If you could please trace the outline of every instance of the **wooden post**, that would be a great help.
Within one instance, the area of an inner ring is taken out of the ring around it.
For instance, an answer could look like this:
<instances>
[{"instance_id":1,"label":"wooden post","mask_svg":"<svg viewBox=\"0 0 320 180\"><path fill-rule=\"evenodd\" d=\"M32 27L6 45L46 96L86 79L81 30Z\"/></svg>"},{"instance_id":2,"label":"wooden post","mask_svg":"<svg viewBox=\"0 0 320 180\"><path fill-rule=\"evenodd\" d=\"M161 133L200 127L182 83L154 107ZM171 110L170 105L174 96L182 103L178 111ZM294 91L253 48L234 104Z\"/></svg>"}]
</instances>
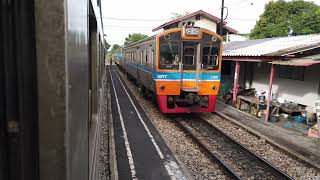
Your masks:
<instances>
[{"instance_id":1,"label":"wooden post","mask_svg":"<svg viewBox=\"0 0 320 180\"><path fill-rule=\"evenodd\" d=\"M235 71L234 80L233 96L233 106L237 105L236 104L237 97L238 91L238 84L240 73L239 75L240 71L240 62L238 61L236 61Z\"/></svg>"},{"instance_id":2,"label":"wooden post","mask_svg":"<svg viewBox=\"0 0 320 180\"><path fill-rule=\"evenodd\" d=\"M269 89L267 99L267 110L266 115L265 122L268 122L269 120L270 112L270 108L272 100L272 87L275 74L275 66L273 63L271 66L270 78L269 83Z\"/></svg>"}]
</instances>

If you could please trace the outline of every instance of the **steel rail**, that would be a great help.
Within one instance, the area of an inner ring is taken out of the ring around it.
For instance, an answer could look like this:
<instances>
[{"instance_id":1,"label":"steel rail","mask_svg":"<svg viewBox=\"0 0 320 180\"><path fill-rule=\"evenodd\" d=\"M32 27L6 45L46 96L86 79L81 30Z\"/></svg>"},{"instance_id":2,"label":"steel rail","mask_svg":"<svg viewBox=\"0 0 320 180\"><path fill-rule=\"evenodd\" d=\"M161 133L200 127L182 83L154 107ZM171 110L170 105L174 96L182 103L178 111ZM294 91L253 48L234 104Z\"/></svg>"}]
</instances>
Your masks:
<instances>
[{"instance_id":1,"label":"steel rail","mask_svg":"<svg viewBox=\"0 0 320 180\"><path fill-rule=\"evenodd\" d=\"M189 129L181 122L183 121L176 121L179 126L190 135L195 142L207 152L214 161L220 165L228 176L233 179L241 179L233 170L233 169L226 164L215 154L211 151L210 151L208 146L204 143Z\"/></svg>"},{"instance_id":2,"label":"steel rail","mask_svg":"<svg viewBox=\"0 0 320 180\"><path fill-rule=\"evenodd\" d=\"M268 161L266 160L262 157L246 147L230 136L215 126L214 124L210 123L206 120L200 117L203 121L207 123L209 126L222 134L230 140L237 144L257 158L261 161L267 164L276 171L277 171L281 174L287 179L293 179L293 178L289 176L289 175L272 164ZM213 113L220 117L224 119L224 117L216 113Z\"/></svg>"},{"instance_id":3,"label":"steel rail","mask_svg":"<svg viewBox=\"0 0 320 180\"><path fill-rule=\"evenodd\" d=\"M233 143L233 146L225 147L223 148L230 148L230 147L237 148L236 150L228 150L230 152L238 151L245 152L244 155L247 155L247 158L241 158L246 161L244 162L248 167L248 163L253 164L251 163L261 164L261 167L268 167L266 168L262 168L263 170L260 175L262 179L265 174L262 173L267 171L265 170L270 170L275 177L280 177L280 179L293 179L282 171L267 161L263 158L242 145L234 139L218 128L201 117L196 114L191 121L199 123L213 130L209 132L212 133L216 132L213 138L217 138L217 137L226 139L226 141ZM195 141L198 144L206 151L210 154L213 159L220 165L231 178L236 179L244 179L243 174L240 175L234 168L230 166L230 163L225 162L224 158L219 157L218 154L210 150L211 149L208 144L204 143L199 136L190 129L191 126L185 125L189 122L187 121L178 120L177 122L181 128L187 132ZM256 162L247 161L252 160L253 158ZM254 172L256 176L258 172ZM227 149L223 152L227 152ZM237 156L232 158L238 158ZM247 173L250 174L250 172ZM269 178L271 177L266 177Z\"/></svg>"}]
</instances>

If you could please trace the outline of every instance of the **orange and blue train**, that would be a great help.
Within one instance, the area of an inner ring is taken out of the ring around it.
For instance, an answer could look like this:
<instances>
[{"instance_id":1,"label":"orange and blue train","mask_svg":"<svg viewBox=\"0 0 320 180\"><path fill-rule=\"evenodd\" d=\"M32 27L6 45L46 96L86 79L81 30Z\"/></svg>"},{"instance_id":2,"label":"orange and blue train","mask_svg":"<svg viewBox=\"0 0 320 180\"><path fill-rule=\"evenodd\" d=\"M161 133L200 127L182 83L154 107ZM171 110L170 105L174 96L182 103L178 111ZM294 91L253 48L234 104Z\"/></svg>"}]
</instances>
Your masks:
<instances>
[{"instance_id":1,"label":"orange and blue train","mask_svg":"<svg viewBox=\"0 0 320 180\"><path fill-rule=\"evenodd\" d=\"M218 34L203 28L191 26L191 27L172 28L164 31L156 35L124 47L122 54L122 58L115 58L116 62L126 73L129 77L135 80L142 90L146 93L150 93L156 98L159 108L162 113L179 113L202 112L214 112L216 100L219 90L221 74L222 52L222 45L223 39Z\"/></svg>"}]
</instances>

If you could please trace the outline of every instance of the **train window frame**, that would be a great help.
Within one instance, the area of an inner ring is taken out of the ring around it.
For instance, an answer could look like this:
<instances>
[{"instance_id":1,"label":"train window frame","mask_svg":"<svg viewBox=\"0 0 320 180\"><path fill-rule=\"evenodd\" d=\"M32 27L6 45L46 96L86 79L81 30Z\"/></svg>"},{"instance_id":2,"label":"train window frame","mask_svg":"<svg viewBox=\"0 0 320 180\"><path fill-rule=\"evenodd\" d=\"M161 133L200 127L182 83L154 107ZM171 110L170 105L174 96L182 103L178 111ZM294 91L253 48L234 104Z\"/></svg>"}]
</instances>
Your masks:
<instances>
[{"instance_id":1,"label":"train window frame","mask_svg":"<svg viewBox=\"0 0 320 180\"><path fill-rule=\"evenodd\" d=\"M130 59L132 62L132 52L130 52Z\"/></svg>"},{"instance_id":2,"label":"train window frame","mask_svg":"<svg viewBox=\"0 0 320 180\"><path fill-rule=\"evenodd\" d=\"M133 62L135 59L135 52L133 52L132 54L133 58Z\"/></svg>"},{"instance_id":3,"label":"train window frame","mask_svg":"<svg viewBox=\"0 0 320 180\"><path fill-rule=\"evenodd\" d=\"M196 55L197 49L196 51L195 47L189 46L185 46L187 47L183 47L183 65L186 66L194 66L195 64ZM186 57L192 57L192 63L187 64L185 60L186 60ZM193 53L191 54L184 53L186 52L186 49L192 49Z\"/></svg>"},{"instance_id":4,"label":"train window frame","mask_svg":"<svg viewBox=\"0 0 320 180\"><path fill-rule=\"evenodd\" d=\"M143 51L141 51L140 54L140 65L143 65Z\"/></svg>"},{"instance_id":5,"label":"train window frame","mask_svg":"<svg viewBox=\"0 0 320 180\"><path fill-rule=\"evenodd\" d=\"M184 41L182 44L182 56L183 70L195 70L197 69L198 53L200 53L198 50L199 42L194 42ZM185 57L192 57L192 64L188 63L185 62L187 62L186 60L187 58ZM193 54L186 54L186 49L191 49L193 50Z\"/></svg>"},{"instance_id":6,"label":"train window frame","mask_svg":"<svg viewBox=\"0 0 320 180\"><path fill-rule=\"evenodd\" d=\"M133 52L131 52L131 58L134 63L134 61Z\"/></svg>"},{"instance_id":7,"label":"train window frame","mask_svg":"<svg viewBox=\"0 0 320 180\"><path fill-rule=\"evenodd\" d=\"M154 50L152 50L151 53L151 67L154 68Z\"/></svg>"},{"instance_id":8,"label":"train window frame","mask_svg":"<svg viewBox=\"0 0 320 180\"><path fill-rule=\"evenodd\" d=\"M144 55L145 59L145 63L147 66L148 62L148 52L149 51L145 50L145 57Z\"/></svg>"},{"instance_id":9,"label":"train window frame","mask_svg":"<svg viewBox=\"0 0 320 180\"><path fill-rule=\"evenodd\" d=\"M159 55L157 56L158 60L157 65L159 69L167 69L178 70L179 68L179 63L181 60L181 49L182 45L181 44L182 41L181 37L181 33L179 30L178 32L168 33L170 34L165 34L159 37ZM171 52L168 51L170 50Z\"/></svg>"},{"instance_id":10,"label":"train window frame","mask_svg":"<svg viewBox=\"0 0 320 180\"><path fill-rule=\"evenodd\" d=\"M214 44L210 43L211 44L205 43L201 45L201 64L202 68L200 69L207 70L218 70L220 65L220 54L219 56L220 51L220 47ZM212 53L212 49L211 51L209 50L210 53L208 55L204 55L204 48L215 48L217 53L215 54ZM211 58L209 57L212 57L212 64L204 64L203 61L204 56L207 56L208 61L210 62Z\"/></svg>"}]
</instances>

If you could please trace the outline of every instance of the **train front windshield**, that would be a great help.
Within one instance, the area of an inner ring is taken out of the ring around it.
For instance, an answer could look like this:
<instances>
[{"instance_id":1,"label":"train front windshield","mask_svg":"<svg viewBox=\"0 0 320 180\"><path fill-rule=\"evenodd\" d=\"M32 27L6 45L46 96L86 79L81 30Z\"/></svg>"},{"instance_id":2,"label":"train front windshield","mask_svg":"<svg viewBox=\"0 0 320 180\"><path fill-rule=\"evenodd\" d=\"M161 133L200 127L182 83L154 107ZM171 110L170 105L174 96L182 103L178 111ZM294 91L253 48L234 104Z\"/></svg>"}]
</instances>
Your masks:
<instances>
[{"instance_id":1,"label":"train front windshield","mask_svg":"<svg viewBox=\"0 0 320 180\"><path fill-rule=\"evenodd\" d=\"M167 34L161 37L160 38L160 56L159 60L160 60L159 64L159 68L162 69L179 69L179 65L181 53L181 39L180 32L174 32L176 33Z\"/></svg>"},{"instance_id":2,"label":"train front windshield","mask_svg":"<svg viewBox=\"0 0 320 180\"><path fill-rule=\"evenodd\" d=\"M160 42L160 46L159 63L158 65L159 69L166 69L179 70L179 63L183 64L182 65L183 69L188 70L194 70L198 69L207 70L215 70L219 69L220 40L211 35L204 33L202 34L202 38L197 40L182 40L180 32L175 32L163 35L159 38Z\"/></svg>"}]
</instances>

